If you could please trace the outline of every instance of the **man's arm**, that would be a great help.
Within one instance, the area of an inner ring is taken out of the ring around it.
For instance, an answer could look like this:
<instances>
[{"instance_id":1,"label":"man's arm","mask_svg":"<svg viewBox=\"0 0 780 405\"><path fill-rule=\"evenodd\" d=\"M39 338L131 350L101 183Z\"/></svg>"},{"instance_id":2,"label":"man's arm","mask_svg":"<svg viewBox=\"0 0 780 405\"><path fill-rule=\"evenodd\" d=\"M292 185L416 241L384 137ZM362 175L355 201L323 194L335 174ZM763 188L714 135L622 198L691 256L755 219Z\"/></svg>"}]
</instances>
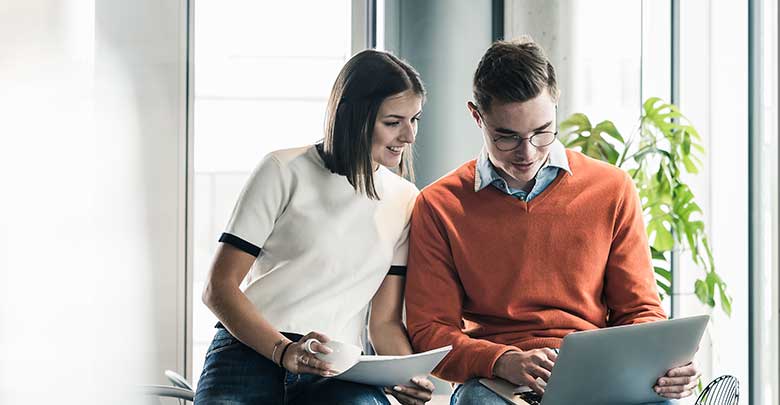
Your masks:
<instances>
[{"instance_id":1,"label":"man's arm","mask_svg":"<svg viewBox=\"0 0 780 405\"><path fill-rule=\"evenodd\" d=\"M608 322L610 326L640 323L666 319L657 290L639 198L631 180L626 176L623 199L617 210L614 236L607 267L605 291L610 314ZM668 370L666 375L658 379L653 389L660 395L670 398L683 398L691 395L700 375L694 363Z\"/></svg>"},{"instance_id":2,"label":"man's arm","mask_svg":"<svg viewBox=\"0 0 780 405\"><path fill-rule=\"evenodd\" d=\"M643 220L641 208L637 192L630 178L625 174L622 200L618 201L611 248L606 267L605 286L606 303L610 311L608 325L613 326L640 323L666 319L666 315L662 307L656 285L646 232Z\"/></svg>"},{"instance_id":3,"label":"man's arm","mask_svg":"<svg viewBox=\"0 0 780 405\"><path fill-rule=\"evenodd\" d=\"M434 375L449 381L462 382L475 377L492 377L495 362L502 354L516 348L479 339L473 339L462 332L462 307L464 296L464 290L456 271L452 254L444 225L426 200L424 193L421 193L416 201L411 220L410 241L406 288L407 327L412 344L416 351L424 351L452 344L453 349L434 371Z\"/></svg>"}]
</instances>

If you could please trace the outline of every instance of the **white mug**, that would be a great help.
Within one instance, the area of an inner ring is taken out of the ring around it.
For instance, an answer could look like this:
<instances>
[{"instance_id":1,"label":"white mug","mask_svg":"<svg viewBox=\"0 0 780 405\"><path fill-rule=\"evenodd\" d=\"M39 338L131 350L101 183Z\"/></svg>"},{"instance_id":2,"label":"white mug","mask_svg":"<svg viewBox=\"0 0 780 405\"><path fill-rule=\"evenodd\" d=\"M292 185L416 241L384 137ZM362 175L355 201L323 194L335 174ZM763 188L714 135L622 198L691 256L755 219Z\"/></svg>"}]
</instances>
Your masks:
<instances>
[{"instance_id":1,"label":"white mug","mask_svg":"<svg viewBox=\"0 0 780 405\"><path fill-rule=\"evenodd\" d=\"M332 352L328 354L322 353L317 353L316 357L331 364L332 369L337 372L344 372L357 363L362 352L361 348L352 344L332 340L322 345L331 348Z\"/></svg>"}]
</instances>

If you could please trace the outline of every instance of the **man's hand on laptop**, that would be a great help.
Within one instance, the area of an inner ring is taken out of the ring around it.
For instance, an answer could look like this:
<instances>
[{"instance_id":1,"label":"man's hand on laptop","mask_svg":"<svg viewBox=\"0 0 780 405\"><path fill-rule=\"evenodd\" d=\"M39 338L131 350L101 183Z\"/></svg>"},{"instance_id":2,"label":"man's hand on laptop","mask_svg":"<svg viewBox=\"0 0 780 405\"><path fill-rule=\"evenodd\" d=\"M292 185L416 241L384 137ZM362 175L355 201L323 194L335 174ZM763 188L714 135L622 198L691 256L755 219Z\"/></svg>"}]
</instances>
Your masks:
<instances>
[{"instance_id":1,"label":"man's hand on laptop","mask_svg":"<svg viewBox=\"0 0 780 405\"><path fill-rule=\"evenodd\" d=\"M557 358L557 354L551 349L546 348L524 351L510 351L503 354L496 362L492 373L497 377L501 378L517 385L527 386L540 395L544 393L544 387L537 382L537 378L541 378L544 382L548 381L552 369Z\"/></svg>"},{"instance_id":2,"label":"man's hand on laptop","mask_svg":"<svg viewBox=\"0 0 780 405\"><path fill-rule=\"evenodd\" d=\"M655 392L662 396L673 399L685 398L693 394L693 390L697 385L700 377L700 373L697 369L695 363L690 363L684 366L671 369L663 377L659 378L654 387Z\"/></svg>"}]
</instances>

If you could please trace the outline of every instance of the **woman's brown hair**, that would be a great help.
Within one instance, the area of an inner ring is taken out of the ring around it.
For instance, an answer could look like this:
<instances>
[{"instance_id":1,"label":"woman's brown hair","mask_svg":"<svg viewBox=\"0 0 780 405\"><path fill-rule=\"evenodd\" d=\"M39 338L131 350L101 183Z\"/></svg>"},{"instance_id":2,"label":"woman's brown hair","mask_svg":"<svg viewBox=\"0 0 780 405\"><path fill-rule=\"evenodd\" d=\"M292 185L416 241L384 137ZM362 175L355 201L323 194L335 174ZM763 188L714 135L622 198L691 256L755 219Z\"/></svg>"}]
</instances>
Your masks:
<instances>
[{"instance_id":1,"label":"woman's brown hair","mask_svg":"<svg viewBox=\"0 0 780 405\"><path fill-rule=\"evenodd\" d=\"M372 159L371 155L374 127L378 111L383 101L388 97L409 90L424 98L425 89L418 73L413 67L389 53L375 50L364 50L353 56L341 70L332 88L327 107L323 148L323 159L330 170L346 177L355 190L366 195L372 199L379 199L374 184ZM412 152L410 145L405 147L397 171L399 175L413 179Z\"/></svg>"}]
</instances>

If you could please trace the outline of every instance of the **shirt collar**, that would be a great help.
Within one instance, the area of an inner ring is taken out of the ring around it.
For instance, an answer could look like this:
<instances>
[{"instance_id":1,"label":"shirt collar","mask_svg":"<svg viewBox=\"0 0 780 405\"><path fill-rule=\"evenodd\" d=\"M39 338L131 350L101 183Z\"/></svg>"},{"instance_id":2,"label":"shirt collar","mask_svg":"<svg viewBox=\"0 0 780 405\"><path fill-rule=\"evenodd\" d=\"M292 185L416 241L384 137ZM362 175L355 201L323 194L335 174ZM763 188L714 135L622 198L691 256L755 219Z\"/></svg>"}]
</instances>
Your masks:
<instances>
[{"instance_id":1,"label":"shirt collar","mask_svg":"<svg viewBox=\"0 0 780 405\"><path fill-rule=\"evenodd\" d=\"M497 180L502 179L490 160L486 149L484 145L477 159L475 169L475 192L479 191ZM561 142L556 139L550 147L547 161L539 171L540 172L548 167L552 167L562 169L569 173L569 175L573 175L569 163L565 148Z\"/></svg>"}]
</instances>

